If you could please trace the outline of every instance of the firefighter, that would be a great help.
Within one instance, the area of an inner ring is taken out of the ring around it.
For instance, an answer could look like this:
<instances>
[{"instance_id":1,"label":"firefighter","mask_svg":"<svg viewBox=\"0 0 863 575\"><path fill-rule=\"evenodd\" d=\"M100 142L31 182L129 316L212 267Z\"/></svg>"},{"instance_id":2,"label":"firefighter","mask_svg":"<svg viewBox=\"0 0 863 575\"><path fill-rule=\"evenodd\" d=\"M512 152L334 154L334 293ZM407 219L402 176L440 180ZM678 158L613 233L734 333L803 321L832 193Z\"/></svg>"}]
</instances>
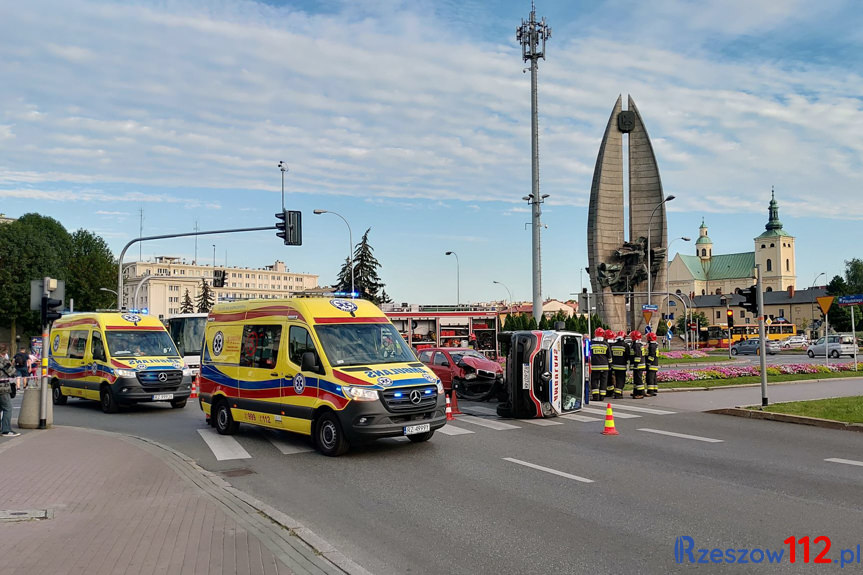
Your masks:
<instances>
[{"instance_id":1,"label":"firefighter","mask_svg":"<svg viewBox=\"0 0 863 575\"><path fill-rule=\"evenodd\" d=\"M630 358L633 375L633 392L630 396L636 399L642 399L645 395L645 387L644 382L645 366L646 350L641 341L642 337L641 333L637 330L633 330L630 335L631 341L631 353Z\"/></svg>"},{"instance_id":2,"label":"firefighter","mask_svg":"<svg viewBox=\"0 0 863 575\"><path fill-rule=\"evenodd\" d=\"M647 334L648 342L646 358L647 372L646 392L648 396L655 396L658 394L657 375L659 368L659 353L658 349L657 338L653 332Z\"/></svg>"},{"instance_id":3,"label":"firefighter","mask_svg":"<svg viewBox=\"0 0 863 575\"><path fill-rule=\"evenodd\" d=\"M597 328L591 341L590 354L590 368L591 400L596 401L600 401L605 394L608 381L609 367L609 353L608 344L605 339L606 330L602 328Z\"/></svg>"},{"instance_id":4,"label":"firefighter","mask_svg":"<svg viewBox=\"0 0 863 575\"><path fill-rule=\"evenodd\" d=\"M612 362L612 373L614 382L609 381L606 397L623 398L623 389L625 385L627 368L629 362L630 352L629 345L624 341L625 335L623 331L619 331L614 342L610 345L610 350Z\"/></svg>"}]
</instances>

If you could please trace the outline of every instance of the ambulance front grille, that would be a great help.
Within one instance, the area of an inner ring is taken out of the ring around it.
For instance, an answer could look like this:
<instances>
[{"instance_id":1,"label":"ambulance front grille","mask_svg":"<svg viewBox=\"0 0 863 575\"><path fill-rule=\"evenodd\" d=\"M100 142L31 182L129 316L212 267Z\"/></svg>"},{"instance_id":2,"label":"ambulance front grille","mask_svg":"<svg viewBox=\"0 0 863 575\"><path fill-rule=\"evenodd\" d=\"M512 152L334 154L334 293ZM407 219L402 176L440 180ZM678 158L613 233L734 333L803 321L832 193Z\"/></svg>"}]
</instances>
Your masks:
<instances>
[{"instance_id":1,"label":"ambulance front grille","mask_svg":"<svg viewBox=\"0 0 863 575\"><path fill-rule=\"evenodd\" d=\"M433 407L437 404L437 389L435 385L429 386L406 387L391 389L386 389L381 392L382 399L385 405L390 411L397 412L411 411ZM419 391L419 400L414 402L411 397L413 391Z\"/></svg>"},{"instance_id":2,"label":"ambulance front grille","mask_svg":"<svg viewBox=\"0 0 863 575\"><path fill-rule=\"evenodd\" d=\"M147 370L137 372L137 378L141 385L148 386L170 387L179 385L182 381L183 374L181 370ZM163 378L159 378L161 374L165 374Z\"/></svg>"}]
</instances>

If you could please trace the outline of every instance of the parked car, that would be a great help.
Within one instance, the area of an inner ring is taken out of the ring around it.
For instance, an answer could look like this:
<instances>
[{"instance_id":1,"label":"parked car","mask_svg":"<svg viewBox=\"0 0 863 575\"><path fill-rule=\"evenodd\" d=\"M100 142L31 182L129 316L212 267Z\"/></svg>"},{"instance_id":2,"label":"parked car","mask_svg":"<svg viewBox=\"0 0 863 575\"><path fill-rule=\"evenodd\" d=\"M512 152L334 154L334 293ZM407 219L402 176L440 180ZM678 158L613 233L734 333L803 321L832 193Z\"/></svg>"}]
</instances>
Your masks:
<instances>
[{"instance_id":1,"label":"parked car","mask_svg":"<svg viewBox=\"0 0 863 575\"><path fill-rule=\"evenodd\" d=\"M758 355L760 352L760 341L757 337L752 339L742 340L733 344L730 351L732 355L742 355L751 354ZM765 349L768 354L777 354L780 350L780 345L778 341L774 340L767 340L765 344Z\"/></svg>"},{"instance_id":2,"label":"parked car","mask_svg":"<svg viewBox=\"0 0 863 575\"><path fill-rule=\"evenodd\" d=\"M802 348L806 348L809 344L809 343L806 337L802 335L792 335L780 341L781 349Z\"/></svg>"},{"instance_id":3,"label":"parked car","mask_svg":"<svg viewBox=\"0 0 863 575\"><path fill-rule=\"evenodd\" d=\"M827 344L830 357L838 358L842 355L854 356L857 348L852 335L841 335L837 334L828 336L829 340ZM807 348L807 354L811 359L817 356L824 357L827 350L825 348L825 338L821 337Z\"/></svg>"},{"instance_id":4,"label":"parked car","mask_svg":"<svg viewBox=\"0 0 863 575\"><path fill-rule=\"evenodd\" d=\"M503 375L503 369L500 364L485 357L481 352L468 348L428 348L419 351L418 356L420 361L430 367L441 380L446 391L454 388L459 398L477 401L484 401L502 389Z\"/></svg>"}]
</instances>

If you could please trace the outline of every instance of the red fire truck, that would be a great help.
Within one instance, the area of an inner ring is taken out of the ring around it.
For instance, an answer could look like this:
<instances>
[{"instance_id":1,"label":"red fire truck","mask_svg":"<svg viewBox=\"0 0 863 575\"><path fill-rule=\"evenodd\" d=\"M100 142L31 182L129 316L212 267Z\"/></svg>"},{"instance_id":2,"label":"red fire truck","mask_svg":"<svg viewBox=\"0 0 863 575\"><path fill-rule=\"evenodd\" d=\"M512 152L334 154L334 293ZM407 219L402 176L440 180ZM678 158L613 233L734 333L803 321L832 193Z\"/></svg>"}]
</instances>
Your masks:
<instances>
[{"instance_id":1,"label":"red fire truck","mask_svg":"<svg viewBox=\"0 0 863 575\"><path fill-rule=\"evenodd\" d=\"M491 306L483 307L412 305L404 303L400 305L382 304L381 308L410 346L417 350L433 347L473 347L491 359L496 359L499 352L497 338L499 319L497 308Z\"/></svg>"}]
</instances>

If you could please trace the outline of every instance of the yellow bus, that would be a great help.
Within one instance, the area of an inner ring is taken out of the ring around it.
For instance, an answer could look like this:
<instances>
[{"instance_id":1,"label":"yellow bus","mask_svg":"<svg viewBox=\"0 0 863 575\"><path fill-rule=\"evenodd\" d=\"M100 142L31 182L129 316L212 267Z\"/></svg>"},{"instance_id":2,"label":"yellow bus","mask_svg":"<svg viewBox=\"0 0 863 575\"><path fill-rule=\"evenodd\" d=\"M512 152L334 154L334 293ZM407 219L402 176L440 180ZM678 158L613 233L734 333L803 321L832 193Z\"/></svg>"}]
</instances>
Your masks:
<instances>
[{"instance_id":1,"label":"yellow bus","mask_svg":"<svg viewBox=\"0 0 863 575\"><path fill-rule=\"evenodd\" d=\"M729 335L727 325L711 325L707 327L706 344L707 347L727 348L735 343L744 339L750 339L759 337L759 331L758 324L737 324L731 328L731 340L729 345ZM781 340L797 333L796 325L792 323L774 321L769 325L765 325L766 339ZM706 341L703 337L701 341Z\"/></svg>"}]
</instances>

